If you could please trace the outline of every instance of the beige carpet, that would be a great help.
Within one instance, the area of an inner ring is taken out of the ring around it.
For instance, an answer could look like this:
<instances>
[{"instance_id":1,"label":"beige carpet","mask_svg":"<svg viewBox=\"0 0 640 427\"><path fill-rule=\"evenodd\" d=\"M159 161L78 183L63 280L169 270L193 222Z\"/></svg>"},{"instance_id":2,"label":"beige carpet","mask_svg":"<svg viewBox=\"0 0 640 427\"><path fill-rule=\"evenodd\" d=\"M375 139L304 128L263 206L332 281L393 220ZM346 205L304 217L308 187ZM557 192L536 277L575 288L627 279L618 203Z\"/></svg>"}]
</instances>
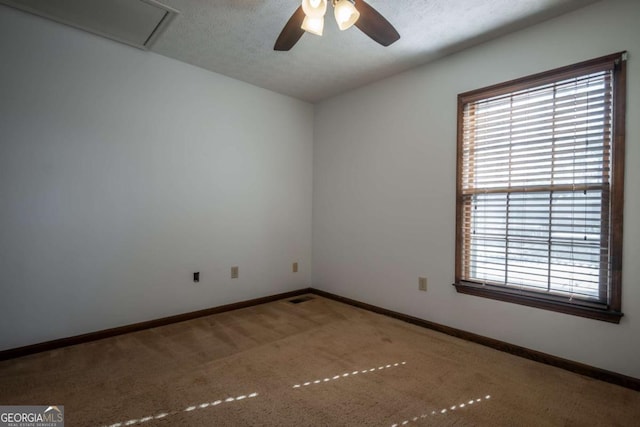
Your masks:
<instances>
[{"instance_id":1,"label":"beige carpet","mask_svg":"<svg viewBox=\"0 0 640 427\"><path fill-rule=\"evenodd\" d=\"M232 426L255 425L284 426L390 426L394 425L569 426L637 426L640 422L640 393L594 380L316 296L312 300L296 305L285 300L22 358L0 362L0 404L64 404L67 426Z\"/></svg>"}]
</instances>

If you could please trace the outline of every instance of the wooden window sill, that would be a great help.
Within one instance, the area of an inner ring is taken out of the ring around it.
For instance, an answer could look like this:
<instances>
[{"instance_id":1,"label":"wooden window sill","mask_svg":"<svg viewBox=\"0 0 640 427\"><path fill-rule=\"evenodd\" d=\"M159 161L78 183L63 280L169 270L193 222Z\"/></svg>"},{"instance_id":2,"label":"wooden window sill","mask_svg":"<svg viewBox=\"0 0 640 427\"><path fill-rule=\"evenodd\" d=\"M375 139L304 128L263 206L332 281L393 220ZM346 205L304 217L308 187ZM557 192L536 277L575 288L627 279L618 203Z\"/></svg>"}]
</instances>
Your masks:
<instances>
[{"instance_id":1,"label":"wooden window sill","mask_svg":"<svg viewBox=\"0 0 640 427\"><path fill-rule=\"evenodd\" d=\"M601 304L578 301L571 301L567 298L558 296L542 294L536 295L536 293L470 282L462 281L453 285L459 293L471 295L528 306L597 320L619 324L623 313L617 311L611 310L608 306Z\"/></svg>"}]
</instances>

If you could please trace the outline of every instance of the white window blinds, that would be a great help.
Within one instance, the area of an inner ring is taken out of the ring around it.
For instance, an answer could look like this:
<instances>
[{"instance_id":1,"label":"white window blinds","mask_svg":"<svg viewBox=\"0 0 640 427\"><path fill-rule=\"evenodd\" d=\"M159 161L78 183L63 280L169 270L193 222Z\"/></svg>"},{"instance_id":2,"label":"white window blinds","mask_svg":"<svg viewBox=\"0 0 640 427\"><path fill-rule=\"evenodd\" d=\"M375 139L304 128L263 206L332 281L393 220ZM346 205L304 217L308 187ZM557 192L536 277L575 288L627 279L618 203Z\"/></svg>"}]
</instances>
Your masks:
<instances>
[{"instance_id":1,"label":"white window blinds","mask_svg":"<svg viewBox=\"0 0 640 427\"><path fill-rule=\"evenodd\" d=\"M468 102L463 105L461 145L459 149L459 217L462 242L458 249L461 264L460 279L475 282L606 303L609 272L610 187L613 93L611 68L593 72Z\"/></svg>"}]
</instances>

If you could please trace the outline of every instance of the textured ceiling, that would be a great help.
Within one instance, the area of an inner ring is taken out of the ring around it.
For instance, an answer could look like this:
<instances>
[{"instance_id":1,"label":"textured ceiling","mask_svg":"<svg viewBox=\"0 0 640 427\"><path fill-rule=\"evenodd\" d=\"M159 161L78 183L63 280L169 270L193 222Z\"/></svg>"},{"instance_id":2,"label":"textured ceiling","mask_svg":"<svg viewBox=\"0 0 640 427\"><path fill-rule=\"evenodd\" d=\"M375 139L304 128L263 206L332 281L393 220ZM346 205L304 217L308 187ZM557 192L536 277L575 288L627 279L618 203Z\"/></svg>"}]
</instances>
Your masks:
<instances>
[{"instance_id":1,"label":"textured ceiling","mask_svg":"<svg viewBox=\"0 0 640 427\"><path fill-rule=\"evenodd\" d=\"M343 32L338 30L330 6L327 15L324 37L305 34L290 52L277 52L273 50L274 43L286 22L300 4L300 0L156 0L181 12L151 47L154 52L268 89L307 101L316 102L430 61L467 47L587 5L597 0L367 0L368 3L388 19L400 33L401 39L389 47L383 47L366 36L355 27Z\"/></svg>"},{"instance_id":2,"label":"textured ceiling","mask_svg":"<svg viewBox=\"0 0 640 427\"><path fill-rule=\"evenodd\" d=\"M500 35L593 3L595 0L366 0L391 22L401 35L401 39L389 47L382 47L354 27L343 32L339 30L328 10L324 36L320 37L306 33L290 52L275 52L272 47L282 28L299 4L301 0L160 0L181 12L150 49L155 52L265 88L311 102L316 102Z\"/></svg>"}]
</instances>

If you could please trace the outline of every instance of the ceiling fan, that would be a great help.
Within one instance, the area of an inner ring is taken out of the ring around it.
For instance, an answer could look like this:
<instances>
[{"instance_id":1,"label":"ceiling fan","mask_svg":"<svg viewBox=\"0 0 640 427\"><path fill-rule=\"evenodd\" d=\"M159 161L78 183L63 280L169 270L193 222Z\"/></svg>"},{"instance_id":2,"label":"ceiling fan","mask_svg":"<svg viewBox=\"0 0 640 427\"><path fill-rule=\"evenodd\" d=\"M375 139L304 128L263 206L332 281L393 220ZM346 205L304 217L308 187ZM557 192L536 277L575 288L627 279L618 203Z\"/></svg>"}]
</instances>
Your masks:
<instances>
[{"instance_id":1,"label":"ceiling fan","mask_svg":"<svg viewBox=\"0 0 640 427\"><path fill-rule=\"evenodd\" d=\"M345 30L354 25L373 40L384 46L389 46L401 37L393 26L376 10L363 0L302 0L302 4L298 7L284 27L274 46L275 51L288 51L295 45L306 31L317 35L322 35L324 24L324 18L327 8L327 3L331 2L334 9L334 16L340 29Z\"/></svg>"}]
</instances>

